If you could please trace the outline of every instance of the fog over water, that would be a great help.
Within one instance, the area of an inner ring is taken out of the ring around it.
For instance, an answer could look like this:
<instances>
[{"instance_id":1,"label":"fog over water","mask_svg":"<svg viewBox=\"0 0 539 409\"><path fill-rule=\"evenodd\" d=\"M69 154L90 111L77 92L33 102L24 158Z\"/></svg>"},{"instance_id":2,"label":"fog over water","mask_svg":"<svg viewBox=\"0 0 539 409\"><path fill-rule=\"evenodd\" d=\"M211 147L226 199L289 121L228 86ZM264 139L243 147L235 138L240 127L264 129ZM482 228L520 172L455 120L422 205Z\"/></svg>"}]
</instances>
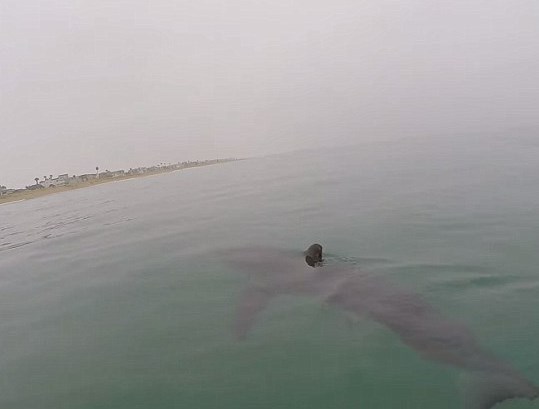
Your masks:
<instances>
[{"instance_id":1,"label":"fog over water","mask_svg":"<svg viewBox=\"0 0 539 409\"><path fill-rule=\"evenodd\" d=\"M539 124L539 3L533 0L495 1L478 0L436 1L311 1L281 2L236 0L171 1L167 0L145 1L3 0L0 6L0 151L0 183L15 187L30 184L37 175L88 172L98 166L109 169L214 157L260 155L303 148L354 144L369 140L422 136L448 139L457 134L535 135Z\"/></svg>"}]
</instances>

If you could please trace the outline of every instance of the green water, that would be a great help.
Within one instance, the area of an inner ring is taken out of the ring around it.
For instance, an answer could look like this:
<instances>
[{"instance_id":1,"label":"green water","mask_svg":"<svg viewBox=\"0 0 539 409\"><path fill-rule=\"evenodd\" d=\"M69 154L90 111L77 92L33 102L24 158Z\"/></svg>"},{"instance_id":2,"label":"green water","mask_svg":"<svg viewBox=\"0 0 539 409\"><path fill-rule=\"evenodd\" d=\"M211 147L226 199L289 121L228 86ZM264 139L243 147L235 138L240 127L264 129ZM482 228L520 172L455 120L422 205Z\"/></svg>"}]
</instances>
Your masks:
<instances>
[{"instance_id":1,"label":"green water","mask_svg":"<svg viewBox=\"0 0 539 409\"><path fill-rule=\"evenodd\" d=\"M420 358L385 327L366 319L355 319L306 297L282 297L265 310L245 342L236 341L231 330L237 298L247 278L205 256L211 249L256 244L301 250L313 242L322 242L326 250L421 295L448 317L468 325L483 346L511 363L532 381L539 384L539 205L539 145L527 140L467 140L463 138L445 142L424 140L364 144L353 148L303 152L224 164L64 193L0 207L0 408L26 409L245 408L461 408L460 371ZM539 402L514 401L501 404L500 408L538 408Z\"/></svg>"}]
</instances>

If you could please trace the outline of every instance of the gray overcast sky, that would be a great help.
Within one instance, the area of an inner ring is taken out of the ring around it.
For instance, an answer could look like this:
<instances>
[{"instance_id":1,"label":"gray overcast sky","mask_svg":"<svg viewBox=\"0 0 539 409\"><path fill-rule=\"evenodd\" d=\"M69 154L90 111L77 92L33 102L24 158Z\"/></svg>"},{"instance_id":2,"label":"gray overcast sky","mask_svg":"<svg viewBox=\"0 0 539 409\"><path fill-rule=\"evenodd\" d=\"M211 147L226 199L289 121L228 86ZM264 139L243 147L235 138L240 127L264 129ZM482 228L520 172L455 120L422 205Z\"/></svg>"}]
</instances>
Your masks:
<instances>
[{"instance_id":1,"label":"gray overcast sky","mask_svg":"<svg viewBox=\"0 0 539 409\"><path fill-rule=\"evenodd\" d=\"M351 144L367 139L417 134L485 133L518 127L539 130L539 0L326 0L299 0L295 1L255 0L1 0L0 11L0 184L19 187L33 183L33 177L67 172L78 174L92 171L96 167L112 169L190 159L263 154L309 147Z\"/></svg>"}]
</instances>

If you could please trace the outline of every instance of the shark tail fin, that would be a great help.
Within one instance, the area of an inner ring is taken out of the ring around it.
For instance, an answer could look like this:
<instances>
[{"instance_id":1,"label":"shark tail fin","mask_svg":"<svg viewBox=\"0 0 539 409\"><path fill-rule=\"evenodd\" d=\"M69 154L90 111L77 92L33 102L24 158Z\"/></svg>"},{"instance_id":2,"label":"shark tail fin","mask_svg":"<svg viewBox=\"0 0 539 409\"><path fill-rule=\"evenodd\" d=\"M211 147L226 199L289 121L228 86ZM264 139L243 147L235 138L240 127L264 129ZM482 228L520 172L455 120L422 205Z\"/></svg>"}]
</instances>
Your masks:
<instances>
[{"instance_id":1,"label":"shark tail fin","mask_svg":"<svg viewBox=\"0 0 539 409\"><path fill-rule=\"evenodd\" d=\"M503 373L495 374L479 372L475 372L467 375L463 390L464 394L464 409L491 409L497 404L507 400L519 398L525 398L531 400L539 397L539 388L521 376L517 375Z\"/></svg>"}]
</instances>

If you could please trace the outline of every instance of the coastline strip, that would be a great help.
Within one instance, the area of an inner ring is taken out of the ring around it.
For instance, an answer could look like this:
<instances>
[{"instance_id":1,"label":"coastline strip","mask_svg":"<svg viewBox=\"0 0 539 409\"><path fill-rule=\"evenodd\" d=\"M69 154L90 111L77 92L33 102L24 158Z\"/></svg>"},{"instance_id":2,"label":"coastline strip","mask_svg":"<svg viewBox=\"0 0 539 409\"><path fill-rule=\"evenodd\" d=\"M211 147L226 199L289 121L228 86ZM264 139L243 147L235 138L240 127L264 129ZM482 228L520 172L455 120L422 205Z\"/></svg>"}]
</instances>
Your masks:
<instances>
[{"instance_id":1,"label":"coastline strip","mask_svg":"<svg viewBox=\"0 0 539 409\"><path fill-rule=\"evenodd\" d=\"M192 168L215 165L240 160L242 159L221 159L219 160L210 160L206 162L200 162L174 169L159 170L138 174L133 174L112 178L101 178L70 185L60 186L53 188L47 188L35 190L24 190L24 191L0 197L0 205L11 203L15 203L32 199L58 193L79 189L98 186L105 183L122 182L134 179L161 175Z\"/></svg>"}]
</instances>

